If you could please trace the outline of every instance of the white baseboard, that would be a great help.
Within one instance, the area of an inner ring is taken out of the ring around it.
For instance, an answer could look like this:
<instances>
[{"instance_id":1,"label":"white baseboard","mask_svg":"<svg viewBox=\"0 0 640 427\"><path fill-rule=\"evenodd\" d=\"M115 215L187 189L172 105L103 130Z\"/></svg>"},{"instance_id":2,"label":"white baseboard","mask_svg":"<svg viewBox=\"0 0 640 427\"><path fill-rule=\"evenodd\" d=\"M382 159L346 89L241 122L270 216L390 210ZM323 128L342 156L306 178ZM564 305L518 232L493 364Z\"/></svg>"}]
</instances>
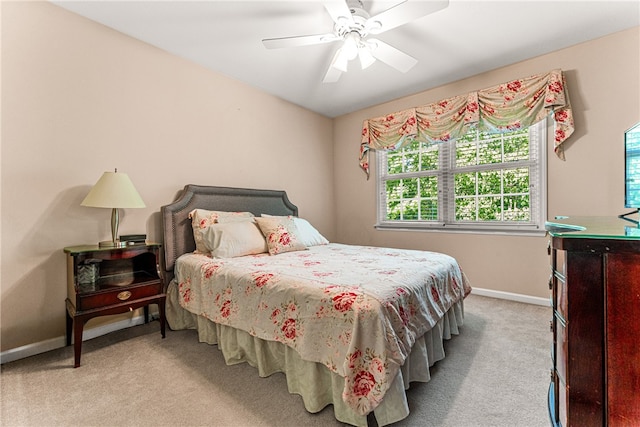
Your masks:
<instances>
[{"instance_id":1,"label":"white baseboard","mask_svg":"<svg viewBox=\"0 0 640 427\"><path fill-rule=\"evenodd\" d=\"M66 340L64 336L30 344L0 353L0 364L2 364L28 357L66 346ZM508 300L537 305L546 306L550 305L549 299L513 293L473 287L472 293L476 295ZM83 331L83 341L98 337L114 331L137 325L144 324L144 316L140 315L133 318L120 321L89 329ZM150 319L155 318L154 313L150 313Z\"/></svg>"},{"instance_id":2,"label":"white baseboard","mask_svg":"<svg viewBox=\"0 0 640 427\"><path fill-rule=\"evenodd\" d=\"M500 299L508 300L525 303L550 307L550 298L545 298L537 297L526 295L494 290L473 287L472 294Z\"/></svg>"},{"instance_id":3,"label":"white baseboard","mask_svg":"<svg viewBox=\"0 0 640 427\"><path fill-rule=\"evenodd\" d=\"M66 345L66 338L62 336L8 350L0 353L0 364L6 363L32 356L63 347ZM89 340L106 334L115 331L138 325L144 324L144 314L131 318L88 329L83 330L83 341ZM151 311L149 315L150 320L157 318Z\"/></svg>"}]
</instances>

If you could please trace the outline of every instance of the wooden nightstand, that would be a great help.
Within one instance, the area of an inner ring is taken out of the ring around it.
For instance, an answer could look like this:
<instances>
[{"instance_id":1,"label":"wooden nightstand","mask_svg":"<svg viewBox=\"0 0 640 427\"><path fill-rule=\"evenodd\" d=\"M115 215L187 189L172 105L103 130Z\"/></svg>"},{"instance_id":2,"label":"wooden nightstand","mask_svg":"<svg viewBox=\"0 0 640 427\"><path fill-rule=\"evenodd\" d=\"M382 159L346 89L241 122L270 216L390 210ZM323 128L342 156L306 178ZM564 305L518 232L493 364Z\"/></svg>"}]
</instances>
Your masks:
<instances>
[{"instance_id":1,"label":"wooden nightstand","mask_svg":"<svg viewBox=\"0 0 640 427\"><path fill-rule=\"evenodd\" d=\"M159 309L161 333L165 338L165 303L166 295L163 291L163 285L158 268L160 244L148 243L117 248L101 248L96 245L76 246L64 248L67 258L67 287L68 293L66 301L66 344L71 345L71 331L73 325L74 353L74 367L80 366L83 329L86 322L95 317L122 313L144 307L145 324L149 320L148 304L157 304Z\"/></svg>"}]
</instances>

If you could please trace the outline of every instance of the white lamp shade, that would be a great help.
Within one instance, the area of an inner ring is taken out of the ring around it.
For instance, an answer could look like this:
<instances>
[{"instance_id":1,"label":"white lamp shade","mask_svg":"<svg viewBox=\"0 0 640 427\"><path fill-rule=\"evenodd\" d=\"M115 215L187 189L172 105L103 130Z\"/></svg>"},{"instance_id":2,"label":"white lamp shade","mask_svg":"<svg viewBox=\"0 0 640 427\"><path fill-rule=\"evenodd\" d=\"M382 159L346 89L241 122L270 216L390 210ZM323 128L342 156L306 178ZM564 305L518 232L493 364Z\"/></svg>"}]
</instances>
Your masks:
<instances>
[{"instance_id":1,"label":"white lamp shade","mask_svg":"<svg viewBox=\"0 0 640 427\"><path fill-rule=\"evenodd\" d=\"M346 56L347 60L351 60L355 59L358 54L358 49L360 42L360 36L357 32L353 31L348 34L345 37L344 43L342 48L345 56Z\"/></svg>"},{"instance_id":2,"label":"white lamp shade","mask_svg":"<svg viewBox=\"0 0 640 427\"><path fill-rule=\"evenodd\" d=\"M340 48L334 57L333 61L331 65L334 68L343 72L347 72L348 64L348 60L344 50L344 48Z\"/></svg>"},{"instance_id":3,"label":"white lamp shade","mask_svg":"<svg viewBox=\"0 0 640 427\"><path fill-rule=\"evenodd\" d=\"M365 47L360 48L358 53L361 66L362 69L366 69L374 63L376 59L375 58L369 50L368 46L363 46Z\"/></svg>"},{"instance_id":4,"label":"white lamp shade","mask_svg":"<svg viewBox=\"0 0 640 427\"><path fill-rule=\"evenodd\" d=\"M115 171L117 172L105 172L91 190L82 202L81 206L108 208L145 208L144 203L127 174Z\"/></svg>"}]
</instances>

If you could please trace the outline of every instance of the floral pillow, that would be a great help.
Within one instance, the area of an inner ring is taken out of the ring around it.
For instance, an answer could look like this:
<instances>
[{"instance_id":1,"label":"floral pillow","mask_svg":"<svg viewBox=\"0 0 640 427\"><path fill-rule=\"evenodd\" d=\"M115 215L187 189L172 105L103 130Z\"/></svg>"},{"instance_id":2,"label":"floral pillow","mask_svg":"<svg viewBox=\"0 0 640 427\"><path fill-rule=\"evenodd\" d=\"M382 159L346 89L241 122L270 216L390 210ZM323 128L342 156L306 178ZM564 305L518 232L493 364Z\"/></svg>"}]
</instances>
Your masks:
<instances>
[{"instance_id":1,"label":"floral pillow","mask_svg":"<svg viewBox=\"0 0 640 427\"><path fill-rule=\"evenodd\" d=\"M314 227L305 219L293 216L276 216L265 214L261 214L262 217L291 218L293 219L298 230L298 234L300 242L307 247L319 245L325 245L330 242Z\"/></svg>"},{"instance_id":2,"label":"floral pillow","mask_svg":"<svg viewBox=\"0 0 640 427\"><path fill-rule=\"evenodd\" d=\"M293 219L286 217L256 217L255 220L266 239L268 250L271 255L294 251L305 250L306 246L301 242L298 229Z\"/></svg>"},{"instance_id":3,"label":"floral pillow","mask_svg":"<svg viewBox=\"0 0 640 427\"><path fill-rule=\"evenodd\" d=\"M212 249L207 243L204 235L208 226L218 223L224 223L242 221L252 221L254 216L251 212L237 212L215 211L200 209L194 209L189 214L189 218L191 218L194 238L196 248L195 253L209 255Z\"/></svg>"}]
</instances>

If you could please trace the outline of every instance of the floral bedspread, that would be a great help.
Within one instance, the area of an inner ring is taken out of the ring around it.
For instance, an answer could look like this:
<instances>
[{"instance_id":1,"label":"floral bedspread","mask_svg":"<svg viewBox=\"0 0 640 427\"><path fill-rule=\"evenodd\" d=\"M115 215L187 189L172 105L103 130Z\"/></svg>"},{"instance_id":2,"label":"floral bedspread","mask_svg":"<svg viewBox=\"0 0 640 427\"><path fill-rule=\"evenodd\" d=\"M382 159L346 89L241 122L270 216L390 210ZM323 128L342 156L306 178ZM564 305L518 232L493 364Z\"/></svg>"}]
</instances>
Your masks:
<instances>
[{"instance_id":1,"label":"floral bedspread","mask_svg":"<svg viewBox=\"0 0 640 427\"><path fill-rule=\"evenodd\" d=\"M264 254L225 259L215 259L195 254L185 254L177 260L176 269L181 305L187 310L215 322L244 330L261 339L281 342L293 348L306 360L321 363L346 379L342 399L359 414L367 414L380 403L416 340L435 325L451 306L470 292L469 284L455 259L447 255L432 252L333 244L271 256Z\"/></svg>"}]
</instances>

